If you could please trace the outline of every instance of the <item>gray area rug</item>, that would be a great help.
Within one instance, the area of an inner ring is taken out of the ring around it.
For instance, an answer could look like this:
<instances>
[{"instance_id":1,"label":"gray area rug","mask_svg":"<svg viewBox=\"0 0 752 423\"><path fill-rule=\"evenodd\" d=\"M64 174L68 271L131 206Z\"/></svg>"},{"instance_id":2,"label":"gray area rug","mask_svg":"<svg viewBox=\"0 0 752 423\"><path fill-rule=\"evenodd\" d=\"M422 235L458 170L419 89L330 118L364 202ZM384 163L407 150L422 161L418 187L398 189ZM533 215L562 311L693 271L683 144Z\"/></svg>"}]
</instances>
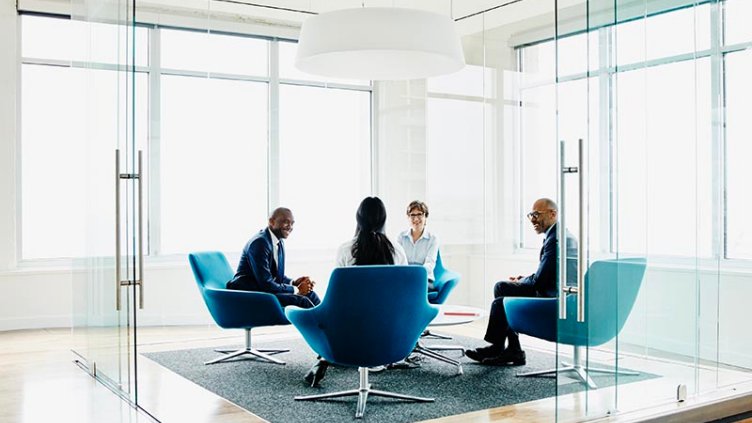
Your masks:
<instances>
[{"instance_id":1,"label":"gray area rug","mask_svg":"<svg viewBox=\"0 0 752 423\"><path fill-rule=\"evenodd\" d=\"M150 353L145 356L178 374L271 422L353 422L357 396L319 401L294 401L293 396L332 392L358 388L358 371L353 368L330 367L320 388L311 388L304 383L303 377L315 360L316 355L301 338L288 340L253 345L274 348L290 348L291 352L275 355L287 363L286 365L266 364L250 358L210 365L202 363L218 356L212 349L207 348ZM368 375L373 388L407 394L435 398L434 403L417 403L369 396L363 421L376 422L412 422L536 400L558 395L584 390L583 384L562 377L558 386L555 377L541 377L519 378L514 375L519 372L548 369L555 366L554 355L527 349L527 365L515 367L493 367L476 364L467 358L462 358L464 374L458 375L455 367L426 357L419 360L420 367L412 369L391 369ZM426 340L425 345L453 343L472 348L483 345L483 341L456 336L452 341ZM593 379L599 387L611 386L616 382L613 375L594 375ZM643 373L638 376L618 376L620 384L653 378L657 375ZM454 351L445 354L457 358L461 353Z\"/></svg>"}]
</instances>

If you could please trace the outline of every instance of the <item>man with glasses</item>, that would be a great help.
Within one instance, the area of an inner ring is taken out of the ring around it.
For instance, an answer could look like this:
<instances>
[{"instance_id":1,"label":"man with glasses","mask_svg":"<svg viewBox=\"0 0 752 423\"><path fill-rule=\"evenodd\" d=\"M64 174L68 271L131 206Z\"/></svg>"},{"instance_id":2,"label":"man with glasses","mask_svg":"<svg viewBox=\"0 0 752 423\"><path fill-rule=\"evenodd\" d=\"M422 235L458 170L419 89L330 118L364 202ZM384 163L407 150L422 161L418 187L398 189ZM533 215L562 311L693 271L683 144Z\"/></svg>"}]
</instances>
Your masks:
<instances>
[{"instance_id":1,"label":"man with glasses","mask_svg":"<svg viewBox=\"0 0 752 423\"><path fill-rule=\"evenodd\" d=\"M508 281L497 282L494 287L494 300L492 304L486 333L484 339L491 345L467 351L466 356L485 365L524 365L526 361L525 353L521 348L518 335L509 326L504 307L504 297L557 297L557 223L558 209L555 202L547 198L541 198L534 202L531 212L527 215L537 234L546 234L540 253L540 263L535 273L528 276L511 276ZM566 240L567 257L577 257L577 241L567 233ZM568 260L568 276L576 277L576 262ZM575 269L569 269L573 264Z\"/></svg>"}]
</instances>

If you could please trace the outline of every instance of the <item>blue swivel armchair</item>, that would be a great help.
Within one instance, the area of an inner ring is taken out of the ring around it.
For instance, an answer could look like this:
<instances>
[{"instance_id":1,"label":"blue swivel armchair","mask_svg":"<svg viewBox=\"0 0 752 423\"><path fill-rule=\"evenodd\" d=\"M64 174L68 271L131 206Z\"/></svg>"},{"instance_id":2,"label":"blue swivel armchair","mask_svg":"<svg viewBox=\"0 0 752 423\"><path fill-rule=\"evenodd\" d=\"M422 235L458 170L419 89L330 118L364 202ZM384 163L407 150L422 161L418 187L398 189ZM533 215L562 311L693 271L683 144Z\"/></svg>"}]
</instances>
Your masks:
<instances>
[{"instance_id":1,"label":"blue swivel armchair","mask_svg":"<svg viewBox=\"0 0 752 423\"><path fill-rule=\"evenodd\" d=\"M429 304L426 297L427 281L426 270L422 267L385 265L381 266L359 266L333 269L325 298L319 306L309 309L288 306L285 311L288 318L299 331L313 350L331 363L348 367L357 367L359 372L359 385L356 389L326 394L295 397L295 400L315 400L349 396L358 396L355 418L361 418L364 414L367 398L371 395L423 402L432 402L433 398L425 398L372 389L368 381L368 368L398 362L409 355L425 327L438 314L438 308Z\"/></svg>"},{"instance_id":2,"label":"blue swivel armchair","mask_svg":"<svg viewBox=\"0 0 752 423\"><path fill-rule=\"evenodd\" d=\"M290 351L286 349L258 349L252 348L251 337L251 330L257 327L289 324L279 303L275 296L267 293L232 290L225 289L226 284L234 275L232 269L223 253L216 251L189 253L189 261L200 292L209 311L217 325L225 329L245 329L245 347L238 350L215 350L225 354L204 364L212 364L228 360L245 355L250 355L264 361L282 365L286 363L270 355Z\"/></svg>"},{"instance_id":3,"label":"blue swivel armchair","mask_svg":"<svg viewBox=\"0 0 752 423\"><path fill-rule=\"evenodd\" d=\"M577 322L577 297L573 295L567 296L567 320L558 320L558 298L504 298L504 304L510 327L517 332L554 342L574 346L573 363L562 363L562 368L517 374L521 377L534 376L571 372L583 383L593 389L598 388L588 373L601 373L635 375L639 373L615 369L599 368L582 363L582 347L599 346L614 339L622 329L632 309L638 294L646 268L646 260L642 258L607 260L593 262L586 274L585 322Z\"/></svg>"},{"instance_id":4,"label":"blue swivel armchair","mask_svg":"<svg viewBox=\"0 0 752 423\"><path fill-rule=\"evenodd\" d=\"M430 304L440 305L445 303L452 290L456 287L460 280L460 274L452 271L445 268L442 260L440 251L438 251L436 264L434 268L434 286L437 290L428 293L428 300ZM442 354L437 351L449 351L453 350L460 351L463 356L466 348L459 345L431 345L430 347L420 341L416 346L414 352L451 364L457 367L459 375L463 373L462 365L460 361ZM449 336L433 333L427 328L420 337L430 339L453 339Z\"/></svg>"}]
</instances>

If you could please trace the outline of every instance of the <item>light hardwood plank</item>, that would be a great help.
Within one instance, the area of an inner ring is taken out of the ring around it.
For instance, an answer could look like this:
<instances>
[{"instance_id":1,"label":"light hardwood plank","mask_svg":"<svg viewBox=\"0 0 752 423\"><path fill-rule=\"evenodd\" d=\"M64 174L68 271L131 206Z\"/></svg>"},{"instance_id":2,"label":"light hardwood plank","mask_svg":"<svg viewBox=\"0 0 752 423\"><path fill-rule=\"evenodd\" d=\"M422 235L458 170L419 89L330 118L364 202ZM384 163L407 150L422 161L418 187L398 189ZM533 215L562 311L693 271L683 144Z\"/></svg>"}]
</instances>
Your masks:
<instances>
[{"instance_id":1,"label":"light hardwood plank","mask_svg":"<svg viewBox=\"0 0 752 423\"><path fill-rule=\"evenodd\" d=\"M69 349L71 345L78 345L80 334L62 329L0 332L0 420L10 422L151 422L151 418L143 412L136 411L74 364L75 355ZM619 386L618 414L610 417L606 421L634 421L647 418L658 413L694 406L709 398L721 398L726 390L737 394L747 389L752 395L752 376L747 372L702 366L697 371L690 365L670 360L619 354L620 365L667 376ZM164 422L209 422L232 423L259 422L264 420L141 356L139 360L139 401ZM553 421L557 418L563 422L577 421L593 409L606 410L614 405L615 391L612 387L553 398L435 419L430 422L452 423L463 422ZM141 328L139 334L140 352L163 351L184 348L213 347L242 344L242 331L227 331L208 326ZM709 394L695 396L685 403L678 403L672 398L676 381L696 380ZM293 327L268 327L254 331L255 343L297 336ZM466 325L442 328L441 333L481 338L485 329L485 320ZM553 345L525 337L523 341L526 348L552 352ZM595 351L592 355L607 364L617 358L612 353Z\"/></svg>"}]
</instances>

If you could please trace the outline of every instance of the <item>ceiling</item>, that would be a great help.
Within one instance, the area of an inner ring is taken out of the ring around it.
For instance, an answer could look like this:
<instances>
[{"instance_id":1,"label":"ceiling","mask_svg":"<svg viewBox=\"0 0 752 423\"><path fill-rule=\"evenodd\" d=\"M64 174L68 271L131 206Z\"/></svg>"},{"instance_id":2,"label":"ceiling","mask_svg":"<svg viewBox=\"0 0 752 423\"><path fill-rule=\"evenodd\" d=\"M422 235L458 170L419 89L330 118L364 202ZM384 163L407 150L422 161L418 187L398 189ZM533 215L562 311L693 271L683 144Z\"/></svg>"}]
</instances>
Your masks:
<instances>
[{"instance_id":1,"label":"ceiling","mask_svg":"<svg viewBox=\"0 0 752 423\"><path fill-rule=\"evenodd\" d=\"M292 13L282 9L315 13L322 13L342 9L369 7L396 7L426 10L450 16L455 19L511 2L518 2L523 0L395 0L211 0L212 3L231 2L236 4L245 3L247 8L277 10L280 15ZM304 18L309 13L298 13Z\"/></svg>"}]
</instances>

